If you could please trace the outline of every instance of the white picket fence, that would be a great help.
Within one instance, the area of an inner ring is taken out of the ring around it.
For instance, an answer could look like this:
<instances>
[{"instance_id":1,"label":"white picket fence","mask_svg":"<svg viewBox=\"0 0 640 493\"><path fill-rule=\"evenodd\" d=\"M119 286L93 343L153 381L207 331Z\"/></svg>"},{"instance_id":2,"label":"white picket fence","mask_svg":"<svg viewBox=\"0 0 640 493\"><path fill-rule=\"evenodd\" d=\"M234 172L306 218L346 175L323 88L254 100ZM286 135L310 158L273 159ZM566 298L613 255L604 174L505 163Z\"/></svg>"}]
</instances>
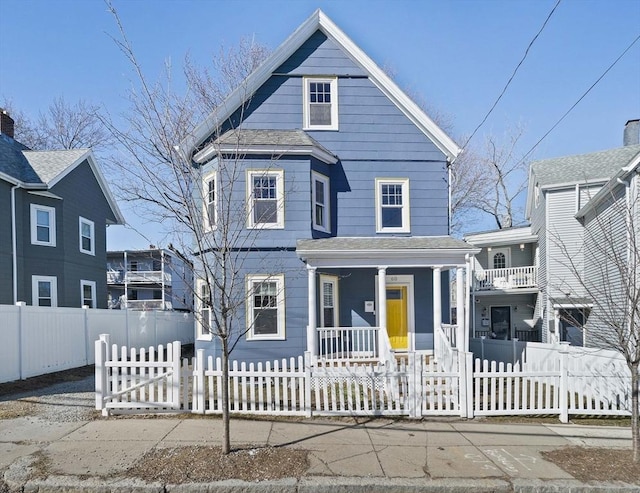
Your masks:
<instances>
[{"instance_id":1,"label":"white picket fence","mask_svg":"<svg viewBox=\"0 0 640 493\"><path fill-rule=\"evenodd\" d=\"M539 357L517 364L474 359L472 353L461 352L447 344L449 340L444 332L435 331L435 355L411 353L399 361L363 364L336 362L314 365L310 355L262 364L231 363L229 374L230 412L240 414L386 416L458 416L462 417L512 415L557 415L565 423L570 415L629 415L631 409L630 374L612 354L590 351L592 357L586 358L567 346L549 347L544 355L538 347ZM151 355L163 353L163 348L135 351L111 346L102 338L96 345L96 383L96 407L106 413L136 410L157 411L176 411L210 414L222 413L222 369L220 359L205 358L202 349L189 361L185 358L180 364L179 343L173 343L168 357L162 360Z\"/></svg>"},{"instance_id":2,"label":"white picket fence","mask_svg":"<svg viewBox=\"0 0 640 493\"><path fill-rule=\"evenodd\" d=\"M138 347L163 344L176 340L186 343L193 342L194 333L193 314L163 311L134 312L127 310L106 310L98 309L37 307L24 305L0 305L0 383L6 382L88 365L94 363L94 343L103 332L110 334L112 342L120 346Z\"/></svg>"}]
</instances>

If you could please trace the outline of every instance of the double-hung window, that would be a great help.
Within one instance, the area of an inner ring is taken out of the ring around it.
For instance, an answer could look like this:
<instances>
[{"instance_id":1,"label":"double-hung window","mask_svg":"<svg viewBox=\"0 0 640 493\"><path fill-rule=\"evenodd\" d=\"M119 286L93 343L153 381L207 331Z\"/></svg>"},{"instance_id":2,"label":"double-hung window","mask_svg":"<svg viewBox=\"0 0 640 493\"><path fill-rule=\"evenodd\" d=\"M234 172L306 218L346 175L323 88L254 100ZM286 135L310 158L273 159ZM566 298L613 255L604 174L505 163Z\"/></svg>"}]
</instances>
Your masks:
<instances>
[{"instance_id":1,"label":"double-hung window","mask_svg":"<svg viewBox=\"0 0 640 493\"><path fill-rule=\"evenodd\" d=\"M212 334L212 302L211 291L208 285L204 279L198 279L199 288L197 294L198 299L197 302L197 306L199 306L200 319L199 324L199 338L204 339L211 340Z\"/></svg>"},{"instance_id":2,"label":"double-hung window","mask_svg":"<svg viewBox=\"0 0 640 493\"><path fill-rule=\"evenodd\" d=\"M210 230L215 229L217 224L217 196L218 192L217 187L216 174L213 173L206 176L203 181L204 215L204 219L205 229Z\"/></svg>"},{"instance_id":3,"label":"double-hung window","mask_svg":"<svg viewBox=\"0 0 640 493\"><path fill-rule=\"evenodd\" d=\"M376 178L376 231L382 233L410 233L409 179L405 178Z\"/></svg>"},{"instance_id":4,"label":"double-hung window","mask_svg":"<svg viewBox=\"0 0 640 493\"><path fill-rule=\"evenodd\" d=\"M247 170L247 177L248 228L269 228L280 229L284 227L284 195L283 188L284 174L283 170Z\"/></svg>"},{"instance_id":5,"label":"double-hung window","mask_svg":"<svg viewBox=\"0 0 640 493\"><path fill-rule=\"evenodd\" d=\"M31 243L35 245L48 246L56 246L56 231L55 208L35 204L31 204L30 208L31 230Z\"/></svg>"},{"instance_id":6,"label":"double-hung window","mask_svg":"<svg viewBox=\"0 0 640 493\"><path fill-rule=\"evenodd\" d=\"M247 323L249 327L247 338L251 340L280 340L285 339L285 316L284 293L284 274L270 276L266 275L248 275L247 280L248 306L247 315Z\"/></svg>"},{"instance_id":7,"label":"double-hung window","mask_svg":"<svg viewBox=\"0 0 640 493\"><path fill-rule=\"evenodd\" d=\"M32 276L32 306L51 307L57 307L57 278L53 276Z\"/></svg>"},{"instance_id":8,"label":"double-hung window","mask_svg":"<svg viewBox=\"0 0 640 493\"><path fill-rule=\"evenodd\" d=\"M304 86L303 129L308 130L338 130L338 99L337 94L338 86L336 77L304 77L303 82Z\"/></svg>"},{"instance_id":9,"label":"double-hung window","mask_svg":"<svg viewBox=\"0 0 640 493\"><path fill-rule=\"evenodd\" d=\"M90 308L96 308L96 282L94 281L80 280L81 288L81 302L82 306L87 306Z\"/></svg>"},{"instance_id":10,"label":"double-hung window","mask_svg":"<svg viewBox=\"0 0 640 493\"><path fill-rule=\"evenodd\" d=\"M79 221L79 247L81 252L87 254L91 255L95 255L95 227L94 222L84 218L80 216Z\"/></svg>"},{"instance_id":11,"label":"double-hung window","mask_svg":"<svg viewBox=\"0 0 640 493\"><path fill-rule=\"evenodd\" d=\"M326 232L330 232L330 206L329 183L328 177L312 171L312 203L313 225L314 229Z\"/></svg>"},{"instance_id":12,"label":"double-hung window","mask_svg":"<svg viewBox=\"0 0 640 493\"><path fill-rule=\"evenodd\" d=\"M320 276L321 294L321 306L320 319L321 327L339 327L338 304L338 279L336 276L322 275Z\"/></svg>"}]
</instances>

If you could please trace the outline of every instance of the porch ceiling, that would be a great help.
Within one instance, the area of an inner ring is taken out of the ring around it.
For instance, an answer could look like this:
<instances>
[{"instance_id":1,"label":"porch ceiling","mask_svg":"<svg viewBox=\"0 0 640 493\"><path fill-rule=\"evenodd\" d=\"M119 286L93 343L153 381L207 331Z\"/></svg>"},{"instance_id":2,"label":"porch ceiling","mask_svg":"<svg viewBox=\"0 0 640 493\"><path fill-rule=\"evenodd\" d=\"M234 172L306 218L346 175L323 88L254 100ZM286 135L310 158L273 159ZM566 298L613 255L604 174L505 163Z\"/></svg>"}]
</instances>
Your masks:
<instances>
[{"instance_id":1,"label":"porch ceiling","mask_svg":"<svg viewBox=\"0 0 640 493\"><path fill-rule=\"evenodd\" d=\"M464 266L466 261L465 255L478 253L480 249L474 247L463 241L447 236L437 237L338 237L319 239L308 239L298 240L296 251L298 256L310 266L315 267L331 267L335 268L344 267L429 267L434 266L447 267Z\"/></svg>"}]
</instances>

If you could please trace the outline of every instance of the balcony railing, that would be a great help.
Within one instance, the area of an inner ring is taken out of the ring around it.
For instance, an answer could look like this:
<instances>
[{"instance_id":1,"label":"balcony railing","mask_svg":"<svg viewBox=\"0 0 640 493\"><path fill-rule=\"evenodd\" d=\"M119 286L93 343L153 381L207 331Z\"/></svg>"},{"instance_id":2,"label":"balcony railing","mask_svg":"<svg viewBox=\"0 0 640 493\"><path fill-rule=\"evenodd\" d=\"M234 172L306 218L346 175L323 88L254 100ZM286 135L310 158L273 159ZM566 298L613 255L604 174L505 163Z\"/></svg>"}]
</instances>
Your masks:
<instances>
[{"instance_id":1,"label":"balcony railing","mask_svg":"<svg viewBox=\"0 0 640 493\"><path fill-rule=\"evenodd\" d=\"M525 266L523 267L516 267L497 269L488 269L481 271L476 271L474 278L474 290L479 291L502 290L514 289L537 288L538 267L534 266Z\"/></svg>"},{"instance_id":2,"label":"balcony railing","mask_svg":"<svg viewBox=\"0 0 640 493\"><path fill-rule=\"evenodd\" d=\"M129 283L158 284L162 284L164 278L164 284L167 285L171 284L171 275L168 273L160 271L129 271L123 274L123 271L107 271L107 284L118 284Z\"/></svg>"},{"instance_id":3,"label":"balcony railing","mask_svg":"<svg viewBox=\"0 0 640 493\"><path fill-rule=\"evenodd\" d=\"M162 300L126 300L126 306L121 306L121 309L127 308L131 310L137 311L160 310L172 310L172 303L168 301L163 302Z\"/></svg>"}]
</instances>

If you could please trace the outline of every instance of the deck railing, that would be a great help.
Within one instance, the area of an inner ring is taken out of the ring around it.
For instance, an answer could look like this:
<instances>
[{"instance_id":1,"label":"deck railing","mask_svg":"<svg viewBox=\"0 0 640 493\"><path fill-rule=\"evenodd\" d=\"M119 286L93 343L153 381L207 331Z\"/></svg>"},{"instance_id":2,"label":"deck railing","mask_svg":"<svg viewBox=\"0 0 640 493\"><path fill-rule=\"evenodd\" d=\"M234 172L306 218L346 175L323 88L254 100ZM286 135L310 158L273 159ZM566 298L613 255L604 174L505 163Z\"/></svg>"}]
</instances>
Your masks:
<instances>
[{"instance_id":1,"label":"deck railing","mask_svg":"<svg viewBox=\"0 0 640 493\"><path fill-rule=\"evenodd\" d=\"M516 289L533 288L537 287L538 270L537 266L525 266L521 267L516 267L496 269L486 269L482 271L476 271L474 278L474 290L478 291Z\"/></svg>"},{"instance_id":2,"label":"deck railing","mask_svg":"<svg viewBox=\"0 0 640 493\"><path fill-rule=\"evenodd\" d=\"M378 335L379 327L327 327L325 328L317 328L318 338L318 360L323 361L338 361L377 360L380 355L378 344Z\"/></svg>"}]
</instances>

